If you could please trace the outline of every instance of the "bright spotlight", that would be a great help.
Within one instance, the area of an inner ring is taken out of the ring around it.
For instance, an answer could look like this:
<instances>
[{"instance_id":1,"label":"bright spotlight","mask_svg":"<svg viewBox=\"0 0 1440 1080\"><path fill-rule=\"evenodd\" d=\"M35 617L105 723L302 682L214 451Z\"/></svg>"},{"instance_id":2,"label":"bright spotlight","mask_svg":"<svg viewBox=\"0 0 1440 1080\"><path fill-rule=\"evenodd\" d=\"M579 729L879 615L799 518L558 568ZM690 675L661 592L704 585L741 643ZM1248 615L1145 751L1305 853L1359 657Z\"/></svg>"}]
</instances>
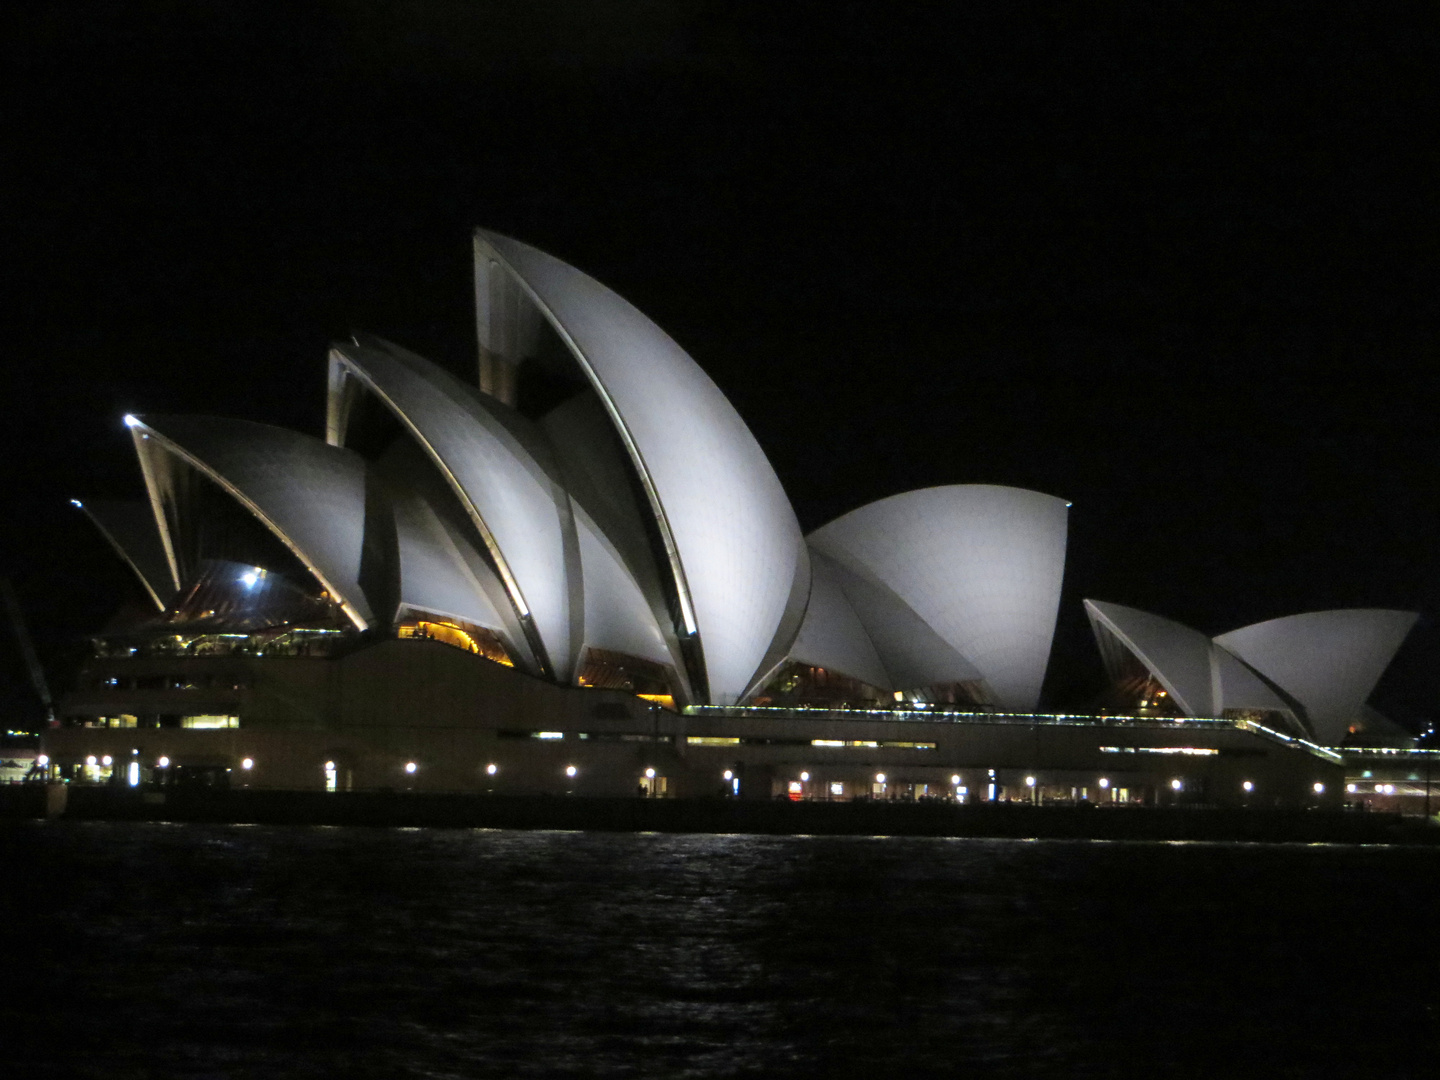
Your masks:
<instances>
[{"instance_id":1,"label":"bright spotlight","mask_svg":"<svg viewBox=\"0 0 1440 1080\"><path fill-rule=\"evenodd\" d=\"M802 771L800 775L800 780L803 782L808 782L810 779L810 774L806 771Z\"/></svg>"},{"instance_id":2,"label":"bright spotlight","mask_svg":"<svg viewBox=\"0 0 1440 1080\"><path fill-rule=\"evenodd\" d=\"M242 769L249 770L253 769L254 765L254 761L253 758L247 757L242 760L241 765Z\"/></svg>"},{"instance_id":3,"label":"bright spotlight","mask_svg":"<svg viewBox=\"0 0 1440 1080\"><path fill-rule=\"evenodd\" d=\"M1108 789L1110 784L1108 778L1100 778L1098 783L1101 789Z\"/></svg>"},{"instance_id":4,"label":"bright spotlight","mask_svg":"<svg viewBox=\"0 0 1440 1080\"><path fill-rule=\"evenodd\" d=\"M41 767L46 767L49 763L49 759L47 755L41 754L36 759L36 764Z\"/></svg>"},{"instance_id":5,"label":"bright spotlight","mask_svg":"<svg viewBox=\"0 0 1440 1080\"><path fill-rule=\"evenodd\" d=\"M1355 793L1357 790L1357 785L1352 783L1347 785L1346 789L1348 793Z\"/></svg>"},{"instance_id":6,"label":"bright spotlight","mask_svg":"<svg viewBox=\"0 0 1440 1080\"><path fill-rule=\"evenodd\" d=\"M404 767L404 771L408 774L414 774L417 769L417 763L413 761L408 761Z\"/></svg>"},{"instance_id":7,"label":"bright spotlight","mask_svg":"<svg viewBox=\"0 0 1440 1080\"><path fill-rule=\"evenodd\" d=\"M83 509L83 505L80 500L73 498L69 500L71 505L76 508Z\"/></svg>"},{"instance_id":8,"label":"bright spotlight","mask_svg":"<svg viewBox=\"0 0 1440 1080\"><path fill-rule=\"evenodd\" d=\"M886 775L883 773L877 773L875 779L876 782L883 785L886 781Z\"/></svg>"},{"instance_id":9,"label":"bright spotlight","mask_svg":"<svg viewBox=\"0 0 1440 1080\"><path fill-rule=\"evenodd\" d=\"M950 779L951 784L956 786L960 785L961 781L961 777L957 774L952 776Z\"/></svg>"},{"instance_id":10,"label":"bright spotlight","mask_svg":"<svg viewBox=\"0 0 1440 1080\"><path fill-rule=\"evenodd\" d=\"M95 767L97 763L97 759L94 755L86 756L85 763L88 767ZM1377 785L1377 791L1380 789Z\"/></svg>"},{"instance_id":11,"label":"bright spotlight","mask_svg":"<svg viewBox=\"0 0 1440 1080\"><path fill-rule=\"evenodd\" d=\"M324 771L329 772L335 771L335 763L332 761L326 761L324 764Z\"/></svg>"},{"instance_id":12,"label":"bright spotlight","mask_svg":"<svg viewBox=\"0 0 1440 1080\"><path fill-rule=\"evenodd\" d=\"M110 755L105 755L101 760L101 764L107 767L111 765L113 760Z\"/></svg>"},{"instance_id":13,"label":"bright spotlight","mask_svg":"<svg viewBox=\"0 0 1440 1080\"><path fill-rule=\"evenodd\" d=\"M1253 781L1247 780L1242 783L1242 787L1245 792L1251 792L1253 789Z\"/></svg>"},{"instance_id":14,"label":"bright spotlight","mask_svg":"<svg viewBox=\"0 0 1440 1080\"><path fill-rule=\"evenodd\" d=\"M158 768L168 768L170 764L170 760L167 756L163 756L158 759L157 764Z\"/></svg>"},{"instance_id":15,"label":"bright spotlight","mask_svg":"<svg viewBox=\"0 0 1440 1080\"><path fill-rule=\"evenodd\" d=\"M493 763L487 765L486 772L488 775L493 776L498 772L498 766Z\"/></svg>"},{"instance_id":16,"label":"bright spotlight","mask_svg":"<svg viewBox=\"0 0 1440 1080\"><path fill-rule=\"evenodd\" d=\"M567 777L574 778L577 774L578 770L574 765L566 766L565 774L566 772Z\"/></svg>"},{"instance_id":17,"label":"bright spotlight","mask_svg":"<svg viewBox=\"0 0 1440 1080\"><path fill-rule=\"evenodd\" d=\"M140 424L138 418L131 414L125 414L123 418L124 423L127 427L134 428Z\"/></svg>"},{"instance_id":18,"label":"bright spotlight","mask_svg":"<svg viewBox=\"0 0 1440 1080\"><path fill-rule=\"evenodd\" d=\"M1323 794L1325 788L1324 784L1320 782L1316 782L1313 786L1313 789L1316 794Z\"/></svg>"},{"instance_id":19,"label":"bright spotlight","mask_svg":"<svg viewBox=\"0 0 1440 1080\"><path fill-rule=\"evenodd\" d=\"M1036 777L1028 775L1025 778L1025 783L1027 787L1034 788L1036 784Z\"/></svg>"},{"instance_id":20,"label":"bright spotlight","mask_svg":"<svg viewBox=\"0 0 1440 1080\"><path fill-rule=\"evenodd\" d=\"M648 779L652 779L656 776L654 768L646 768L644 776Z\"/></svg>"},{"instance_id":21,"label":"bright spotlight","mask_svg":"<svg viewBox=\"0 0 1440 1080\"><path fill-rule=\"evenodd\" d=\"M259 579L258 573L254 570L250 570L241 575L240 580L247 588L253 588L257 583Z\"/></svg>"},{"instance_id":22,"label":"bright spotlight","mask_svg":"<svg viewBox=\"0 0 1440 1080\"><path fill-rule=\"evenodd\" d=\"M723 774L723 779L728 780L726 781L733 779L733 772L730 770L725 770Z\"/></svg>"},{"instance_id":23,"label":"bright spotlight","mask_svg":"<svg viewBox=\"0 0 1440 1080\"><path fill-rule=\"evenodd\" d=\"M1172 789L1178 791L1182 789L1182 781L1177 778L1176 779L1172 779L1171 784Z\"/></svg>"}]
</instances>

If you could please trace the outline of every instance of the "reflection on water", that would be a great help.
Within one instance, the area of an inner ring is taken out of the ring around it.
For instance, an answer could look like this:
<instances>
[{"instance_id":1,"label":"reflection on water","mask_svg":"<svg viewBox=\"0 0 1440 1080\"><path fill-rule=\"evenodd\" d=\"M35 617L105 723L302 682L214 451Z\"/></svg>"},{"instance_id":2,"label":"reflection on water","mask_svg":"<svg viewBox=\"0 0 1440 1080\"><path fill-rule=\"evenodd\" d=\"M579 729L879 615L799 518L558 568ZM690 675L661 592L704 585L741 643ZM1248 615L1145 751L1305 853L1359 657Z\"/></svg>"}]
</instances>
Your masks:
<instances>
[{"instance_id":1,"label":"reflection on water","mask_svg":"<svg viewBox=\"0 0 1440 1080\"><path fill-rule=\"evenodd\" d=\"M1431 884L1437 853L1420 849L1007 841L23 823L0 826L6 901L0 940L8 974L1 1055L12 1075L121 1077L838 1076L954 1075L969 1065L975 1076L1262 1075L1431 1076L1440 997Z\"/></svg>"}]
</instances>

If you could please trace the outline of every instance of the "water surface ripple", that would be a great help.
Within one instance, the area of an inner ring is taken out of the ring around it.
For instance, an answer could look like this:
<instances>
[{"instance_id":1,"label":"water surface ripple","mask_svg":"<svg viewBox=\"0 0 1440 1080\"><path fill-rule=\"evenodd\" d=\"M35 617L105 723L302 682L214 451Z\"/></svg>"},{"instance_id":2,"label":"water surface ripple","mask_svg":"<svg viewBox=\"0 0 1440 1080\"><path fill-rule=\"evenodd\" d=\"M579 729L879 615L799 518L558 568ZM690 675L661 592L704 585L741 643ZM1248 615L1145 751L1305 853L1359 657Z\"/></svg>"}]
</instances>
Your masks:
<instances>
[{"instance_id":1,"label":"water surface ripple","mask_svg":"<svg viewBox=\"0 0 1440 1080\"><path fill-rule=\"evenodd\" d=\"M0 827L4 863L2 1059L9 1075L37 1077L532 1077L933 1076L1433 1076L1440 1023L1432 849L1299 846L243 827L117 823L12 823Z\"/></svg>"}]
</instances>

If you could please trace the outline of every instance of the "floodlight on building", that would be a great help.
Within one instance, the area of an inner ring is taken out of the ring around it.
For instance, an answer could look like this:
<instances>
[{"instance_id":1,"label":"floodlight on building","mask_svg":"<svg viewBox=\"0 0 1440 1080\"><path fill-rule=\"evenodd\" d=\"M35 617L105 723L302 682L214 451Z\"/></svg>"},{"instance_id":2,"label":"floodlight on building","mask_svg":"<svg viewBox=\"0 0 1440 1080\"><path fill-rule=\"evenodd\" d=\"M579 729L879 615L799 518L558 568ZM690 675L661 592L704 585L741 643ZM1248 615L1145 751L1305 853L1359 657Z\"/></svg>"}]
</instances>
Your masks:
<instances>
[{"instance_id":1,"label":"floodlight on building","mask_svg":"<svg viewBox=\"0 0 1440 1080\"><path fill-rule=\"evenodd\" d=\"M491 763L486 766L486 771L487 775L493 776L497 774L498 770L498 766L494 763Z\"/></svg>"},{"instance_id":2,"label":"floodlight on building","mask_svg":"<svg viewBox=\"0 0 1440 1080\"><path fill-rule=\"evenodd\" d=\"M565 771L567 777L574 778L577 774L578 771L575 765L568 765Z\"/></svg>"},{"instance_id":3,"label":"floodlight on building","mask_svg":"<svg viewBox=\"0 0 1440 1080\"><path fill-rule=\"evenodd\" d=\"M1346 789L1348 793L1355 793L1357 790L1357 785L1352 783L1347 785Z\"/></svg>"},{"instance_id":4,"label":"floodlight on building","mask_svg":"<svg viewBox=\"0 0 1440 1080\"><path fill-rule=\"evenodd\" d=\"M726 769L723 774L723 779L728 781L733 778L733 774L732 770Z\"/></svg>"},{"instance_id":5,"label":"floodlight on building","mask_svg":"<svg viewBox=\"0 0 1440 1080\"><path fill-rule=\"evenodd\" d=\"M1243 790L1248 793L1252 791L1254 786L1252 781L1246 779L1242 784Z\"/></svg>"},{"instance_id":6,"label":"floodlight on building","mask_svg":"<svg viewBox=\"0 0 1440 1080\"><path fill-rule=\"evenodd\" d=\"M1373 787L1376 793L1384 793L1385 785L1381 784L1377 784Z\"/></svg>"},{"instance_id":7,"label":"floodlight on building","mask_svg":"<svg viewBox=\"0 0 1440 1080\"><path fill-rule=\"evenodd\" d=\"M1110 785L1109 779L1103 777L1099 779L1098 784L1101 789L1108 789Z\"/></svg>"},{"instance_id":8,"label":"floodlight on building","mask_svg":"<svg viewBox=\"0 0 1440 1080\"><path fill-rule=\"evenodd\" d=\"M246 770L251 770L254 766L254 762L253 758L247 757L241 761L241 767Z\"/></svg>"},{"instance_id":9,"label":"floodlight on building","mask_svg":"<svg viewBox=\"0 0 1440 1080\"><path fill-rule=\"evenodd\" d=\"M49 763L49 759L47 755L41 754L36 759L36 764L41 767L46 767Z\"/></svg>"},{"instance_id":10,"label":"floodlight on building","mask_svg":"<svg viewBox=\"0 0 1440 1080\"><path fill-rule=\"evenodd\" d=\"M803 782L808 782L810 779L810 774L806 771L802 771L800 775L800 780Z\"/></svg>"},{"instance_id":11,"label":"floodlight on building","mask_svg":"<svg viewBox=\"0 0 1440 1080\"><path fill-rule=\"evenodd\" d=\"M97 763L97 759L94 755L86 756L85 763L87 767L95 767ZM1377 791L1380 789L1377 785Z\"/></svg>"},{"instance_id":12,"label":"floodlight on building","mask_svg":"<svg viewBox=\"0 0 1440 1080\"><path fill-rule=\"evenodd\" d=\"M1027 787L1034 788L1036 784L1036 778L1032 775L1027 775L1025 778L1025 783Z\"/></svg>"},{"instance_id":13,"label":"floodlight on building","mask_svg":"<svg viewBox=\"0 0 1440 1080\"><path fill-rule=\"evenodd\" d=\"M110 755L104 755L101 760L101 764L108 767L108 766L112 765L113 760Z\"/></svg>"},{"instance_id":14,"label":"floodlight on building","mask_svg":"<svg viewBox=\"0 0 1440 1080\"><path fill-rule=\"evenodd\" d=\"M169 767L170 763L168 756L161 756L157 762L157 766L163 769Z\"/></svg>"},{"instance_id":15,"label":"floodlight on building","mask_svg":"<svg viewBox=\"0 0 1440 1080\"><path fill-rule=\"evenodd\" d=\"M652 779L655 777L656 773L654 768L649 768L647 767L644 774L647 779Z\"/></svg>"},{"instance_id":16,"label":"floodlight on building","mask_svg":"<svg viewBox=\"0 0 1440 1080\"><path fill-rule=\"evenodd\" d=\"M877 773L875 777L875 782L881 784L886 783L886 774L882 773Z\"/></svg>"},{"instance_id":17,"label":"floodlight on building","mask_svg":"<svg viewBox=\"0 0 1440 1080\"><path fill-rule=\"evenodd\" d=\"M1325 788L1324 784L1320 782L1316 782L1313 786L1313 789L1316 794L1323 794Z\"/></svg>"},{"instance_id":18,"label":"floodlight on building","mask_svg":"<svg viewBox=\"0 0 1440 1080\"><path fill-rule=\"evenodd\" d=\"M1178 778L1172 779L1171 784L1172 789L1179 791L1181 790L1183 786L1182 781Z\"/></svg>"},{"instance_id":19,"label":"floodlight on building","mask_svg":"<svg viewBox=\"0 0 1440 1080\"><path fill-rule=\"evenodd\" d=\"M950 781L952 785L956 786L960 785L961 781L961 777L957 774L951 776Z\"/></svg>"},{"instance_id":20,"label":"floodlight on building","mask_svg":"<svg viewBox=\"0 0 1440 1080\"><path fill-rule=\"evenodd\" d=\"M407 774L414 774L417 770L417 763L413 761L409 761L405 764L404 769Z\"/></svg>"},{"instance_id":21,"label":"floodlight on building","mask_svg":"<svg viewBox=\"0 0 1440 1080\"><path fill-rule=\"evenodd\" d=\"M326 761L324 764L324 770L327 772L333 772L335 769L335 763L332 761Z\"/></svg>"}]
</instances>

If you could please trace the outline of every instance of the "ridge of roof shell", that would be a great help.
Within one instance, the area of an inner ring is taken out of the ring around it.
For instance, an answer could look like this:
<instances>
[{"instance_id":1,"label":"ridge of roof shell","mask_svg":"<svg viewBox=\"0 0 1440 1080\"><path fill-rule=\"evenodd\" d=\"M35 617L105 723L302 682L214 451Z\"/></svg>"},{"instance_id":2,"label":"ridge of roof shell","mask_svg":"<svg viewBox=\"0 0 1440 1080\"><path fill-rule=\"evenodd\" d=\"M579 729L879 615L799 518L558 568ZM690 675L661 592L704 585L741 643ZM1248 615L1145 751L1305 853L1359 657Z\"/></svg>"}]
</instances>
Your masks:
<instances>
[{"instance_id":1,"label":"ridge of roof shell","mask_svg":"<svg viewBox=\"0 0 1440 1080\"><path fill-rule=\"evenodd\" d=\"M150 506L141 501L106 500L84 501L73 499L71 503L81 510L132 571L157 609L163 612L167 601L174 591L163 543Z\"/></svg>"},{"instance_id":2,"label":"ridge of roof shell","mask_svg":"<svg viewBox=\"0 0 1440 1080\"><path fill-rule=\"evenodd\" d=\"M710 701L723 704L739 700L775 648L777 628L800 621L792 605L809 594L808 569L798 522L777 476L750 430L714 382L662 329L608 287L556 258L508 237L478 229L474 235L477 284L498 270L511 276L554 328L601 399L638 472L665 547L681 610L677 633L698 636Z\"/></svg>"}]
</instances>

